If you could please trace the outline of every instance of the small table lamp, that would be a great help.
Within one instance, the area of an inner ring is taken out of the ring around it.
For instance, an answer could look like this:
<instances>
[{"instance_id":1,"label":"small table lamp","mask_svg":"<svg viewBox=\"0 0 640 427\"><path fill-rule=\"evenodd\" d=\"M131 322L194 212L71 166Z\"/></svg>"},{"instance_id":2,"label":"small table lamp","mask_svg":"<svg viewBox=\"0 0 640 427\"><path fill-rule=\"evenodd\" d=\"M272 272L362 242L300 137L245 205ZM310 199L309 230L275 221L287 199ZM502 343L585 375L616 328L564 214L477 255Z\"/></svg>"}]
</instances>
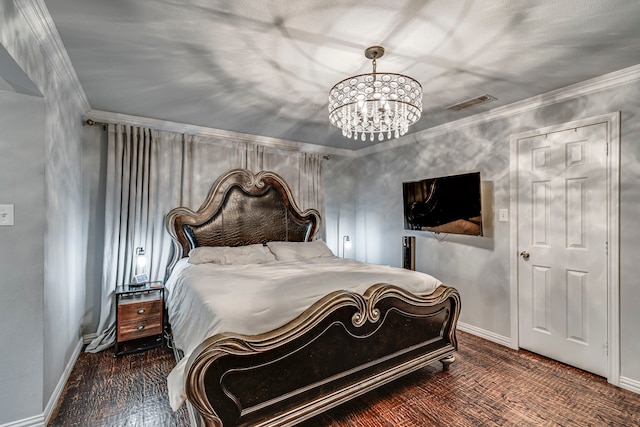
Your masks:
<instances>
[{"instance_id":1,"label":"small table lamp","mask_svg":"<svg viewBox=\"0 0 640 427\"><path fill-rule=\"evenodd\" d=\"M135 260L135 269L134 276L132 280L132 284L142 285L146 284L149 280L148 275L144 272L144 268L147 262L144 249L143 247L139 247L136 249Z\"/></svg>"},{"instance_id":2,"label":"small table lamp","mask_svg":"<svg viewBox=\"0 0 640 427\"><path fill-rule=\"evenodd\" d=\"M347 250L351 249L352 245L350 239L348 235L344 235L343 237L342 246L342 257L345 258L345 250Z\"/></svg>"}]
</instances>

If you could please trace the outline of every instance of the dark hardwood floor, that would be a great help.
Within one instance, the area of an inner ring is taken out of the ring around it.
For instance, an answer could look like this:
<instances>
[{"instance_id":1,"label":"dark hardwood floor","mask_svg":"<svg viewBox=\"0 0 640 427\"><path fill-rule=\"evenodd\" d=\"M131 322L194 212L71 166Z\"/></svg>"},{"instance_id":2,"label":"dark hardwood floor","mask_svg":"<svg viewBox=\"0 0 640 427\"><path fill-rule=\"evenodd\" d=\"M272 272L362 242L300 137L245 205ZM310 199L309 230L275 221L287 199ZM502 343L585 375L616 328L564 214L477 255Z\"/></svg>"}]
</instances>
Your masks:
<instances>
[{"instance_id":1,"label":"dark hardwood floor","mask_svg":"<svg viewBox=\"0 0 640 427\"><path fill-rule=\"evenodd\" d=\"M171 410L167 394L166 377L176 363L172 351L168 348L155 349L144 352L115 357L113 347L100 353L82 353L73 369L48 426L81 427L115 427L124 426L147 427L189 426L188 414L184 406L175 413Z\"/></svg>"},{"instance_id":2,"label":"dark hardwood floor","mask_svg":"<svg viewBox=\"0 0 640 427\"><path fill-rule=\"evenodd\" d=\"M336 427L495 426L640 426L640 395L610 385L602 378L525 351L516 351L459 331L459 350L456 361L448 371L443 371L439 362L299 424L305 427L331 426ZM184 408L175 413L170 410L166 393L166 375L175 363L169 349L159 349L113 359L111 351L95 354L82 353L73 371L50 424L56 426L188 426L188 417Z\"/></svg>"}]
</instances>

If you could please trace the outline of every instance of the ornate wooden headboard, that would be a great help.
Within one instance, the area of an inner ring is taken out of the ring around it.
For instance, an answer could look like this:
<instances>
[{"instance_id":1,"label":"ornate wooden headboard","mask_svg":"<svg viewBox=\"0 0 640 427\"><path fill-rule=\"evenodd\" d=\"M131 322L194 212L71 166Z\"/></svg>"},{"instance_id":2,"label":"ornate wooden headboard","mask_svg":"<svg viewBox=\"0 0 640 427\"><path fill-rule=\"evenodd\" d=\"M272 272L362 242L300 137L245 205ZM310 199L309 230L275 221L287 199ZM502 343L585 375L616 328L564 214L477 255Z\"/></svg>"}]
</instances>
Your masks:
<instances>
[{"instance_id":1,"label":"ornate wooden headboard","mask_svg":"<svg viewBox=\"0 0 640 427\"><path fill-rule=\"evenodd\" d=\"M278 175L272 172L263 171L256 174L244 169L234 169L221 176L212 186L205 201L196 212L184 207L173 208L167 215L165 225L173 241L173 255L168 267L168 274L180 258L188 256L190 249L201 246L240 246L271 241L312 241L319 229L321 221L320 213L313 208L303 212L299 209L286 182Z\"/></svg>"}]
</instances>

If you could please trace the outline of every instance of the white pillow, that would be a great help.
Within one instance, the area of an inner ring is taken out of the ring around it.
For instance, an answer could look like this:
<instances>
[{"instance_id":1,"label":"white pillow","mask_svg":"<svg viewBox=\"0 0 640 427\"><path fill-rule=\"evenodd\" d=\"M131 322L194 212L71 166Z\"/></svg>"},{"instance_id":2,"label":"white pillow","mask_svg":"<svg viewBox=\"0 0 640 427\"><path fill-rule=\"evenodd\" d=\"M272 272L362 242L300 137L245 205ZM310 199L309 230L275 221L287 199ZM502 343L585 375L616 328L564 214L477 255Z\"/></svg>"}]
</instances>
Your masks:
<instances>
[{"instance_id":1,"label":"white pillow","mask_svg":"<svg viewBox=\"0 0 640 427\"><path fill-rule=\"evenodd\" d=\"M226 265L261 264L276 260L275 256L272 254L268 248L261 244L253 244L253 245L233 247L200 247L192 249L189 254L189 263L193 264L212 263Z\"/></svg>"},{"instance_id":2,"label":"white pillow","mask_svg":"<svg viewBox=\"0 0 640 427\"><path fill-rule=\"evenodd\" d=\"M330 257L335 256L322 240L318 240L310 242L266 242L269 249L275 256L277 260L282 261L296 260L323 257Z\"/></svg>"}]
</instances>

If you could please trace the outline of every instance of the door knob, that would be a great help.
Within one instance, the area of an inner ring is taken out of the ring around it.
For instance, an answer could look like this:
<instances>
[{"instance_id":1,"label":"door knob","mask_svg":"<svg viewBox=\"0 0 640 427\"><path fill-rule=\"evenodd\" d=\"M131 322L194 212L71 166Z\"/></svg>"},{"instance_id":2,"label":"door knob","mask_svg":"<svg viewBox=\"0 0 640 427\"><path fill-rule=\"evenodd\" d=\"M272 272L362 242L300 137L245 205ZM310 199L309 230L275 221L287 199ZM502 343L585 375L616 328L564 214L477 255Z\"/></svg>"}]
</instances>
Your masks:
<instances>
[{"instance_id":1,"label":"door knob","mask_svg":"<svg viewBox=\"0 0 640 427\"><path fill-rule=\"evenodd\" d=\"M520 255L524 260L528 260L530 256L530 254L526 251L522 251L520 254Z\"/></svg>"}]
</instances>

